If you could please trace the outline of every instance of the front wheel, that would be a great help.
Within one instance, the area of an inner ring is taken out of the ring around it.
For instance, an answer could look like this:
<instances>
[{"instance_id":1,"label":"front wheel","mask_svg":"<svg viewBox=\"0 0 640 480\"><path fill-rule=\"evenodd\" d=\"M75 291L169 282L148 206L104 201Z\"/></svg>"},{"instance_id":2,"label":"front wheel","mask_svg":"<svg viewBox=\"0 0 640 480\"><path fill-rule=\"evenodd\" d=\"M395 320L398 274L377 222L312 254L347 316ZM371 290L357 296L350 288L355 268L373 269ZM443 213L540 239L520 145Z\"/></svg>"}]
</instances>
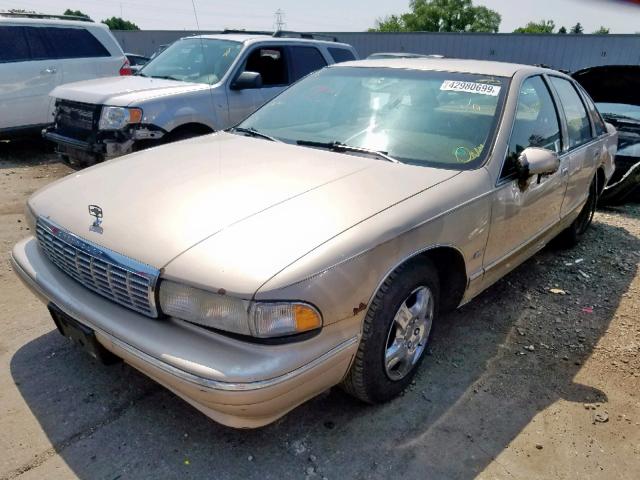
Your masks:
<instances>
[{"instance_id":1,"label":"front wheel","mask_svg":"<svg viewBox=\"0 0 640 480\"><path fill-rule=\"evenodd\" d=\"M408 386L423 359L432 326L438 312L439 300L439 280L432 263L425 259L418 263L396 269L383 284L374 298L364 321L362 338L352 366L343 383L343 388L351 395L368 403L380 403L395 397Z\"/></svg>"}]
</instances>

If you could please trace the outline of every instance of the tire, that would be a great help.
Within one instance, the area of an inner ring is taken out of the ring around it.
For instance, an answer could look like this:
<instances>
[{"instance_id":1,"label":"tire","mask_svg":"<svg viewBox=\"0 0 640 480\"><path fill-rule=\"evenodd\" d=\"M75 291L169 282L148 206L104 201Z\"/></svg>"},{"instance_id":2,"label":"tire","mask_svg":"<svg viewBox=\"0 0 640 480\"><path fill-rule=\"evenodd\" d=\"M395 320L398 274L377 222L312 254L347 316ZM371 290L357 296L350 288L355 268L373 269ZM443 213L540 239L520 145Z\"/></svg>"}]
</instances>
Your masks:
<instances>
[{"instance_id":1,"label":"tire","mask_svg":"<svg viewBox=\"0 0 640 480\"><path fill-rule=\"evenodd\" d=\"M343 389L351 395L365 402L373 404L388 401L402 392L411 382L425 355L426 347L434 320L438 313L440 290L439 279L434 266L427 258L397 269L385 280L372 301L364 321L362 338L352 366L342 384ZM424 322L416 318L403 330L397 320L403 320L401 312L419 312L426 296L427 300ZM402 356L402 351L408 356L404 360L394 361Z\"/></svg>"},{"instance_id":2,"label":"tire","mask_svg":"<svg viewBox=\"0 0 640 480\"><path fill-rule=\"evenodd\" d=\"M598 193L597 176L595 176L590 184L589 195L585 204L577 217L570 226L558 235L558 240L561 245L565 247L571 247L578 244L591 224L596 208L598 201Z\"/></svg>"},{"instance_id":3,"label":"tire","mask_svg":"<svg viewBox=\"0 0 640 480\"><path fill-rule=\"evenodd\" d=\"M174 131L168 134L164 140L164 143L171 143L188 139L193 138L211 133L210 131L199 130L195 129L179 129L176 131Z\"/></svg>"}]
</instances>

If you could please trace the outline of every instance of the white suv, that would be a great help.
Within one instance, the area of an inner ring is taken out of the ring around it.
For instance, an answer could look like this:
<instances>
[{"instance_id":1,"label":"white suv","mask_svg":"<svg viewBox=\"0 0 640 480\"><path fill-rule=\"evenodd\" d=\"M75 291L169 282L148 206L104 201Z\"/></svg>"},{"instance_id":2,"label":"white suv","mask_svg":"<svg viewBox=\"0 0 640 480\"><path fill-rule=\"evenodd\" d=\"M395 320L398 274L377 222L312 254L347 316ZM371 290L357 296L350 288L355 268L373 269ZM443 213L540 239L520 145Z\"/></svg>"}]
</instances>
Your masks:
<instances>
[{"instance_id":1,"label":"white suv","mask_svg":"<svg viewBox=\"0 0 640 480\"><path fill-rule=\"evenodd\" d=\"M61 84L76 81L131 73L128 61L116 40L105 25L86 21L77 21L54 17L0 13L0 113L0 140L26 134L40 132L43 127L53 121L53 101L49 95L52 89Z\"/></svg>"}]
</instances>

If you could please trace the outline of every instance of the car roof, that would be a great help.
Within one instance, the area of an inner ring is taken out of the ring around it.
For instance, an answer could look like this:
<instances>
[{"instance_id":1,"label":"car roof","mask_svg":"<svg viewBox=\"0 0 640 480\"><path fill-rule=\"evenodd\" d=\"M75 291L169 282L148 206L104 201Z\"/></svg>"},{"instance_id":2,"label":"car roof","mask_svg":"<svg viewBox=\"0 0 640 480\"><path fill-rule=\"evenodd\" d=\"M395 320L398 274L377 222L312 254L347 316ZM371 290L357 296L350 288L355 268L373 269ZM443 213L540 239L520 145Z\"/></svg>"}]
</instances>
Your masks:
<instances>
[{"instance_id":1,"label":"car roof","mask_svg":"<svg viewBox=\"0 0 640 480\"><path fill-rule=\"evenodd\" d=\"M501 62L465 59L437 58L421 57L423 58L400 58L372 59L344 62L336 65L340 67L353 66L351 67L391 68L466 73L498 76L505 77L512 77L518 71L557 73L553 70L527 65Z\"/></svg>"},{"instance_id":2,"label":"car roof","mask_svg":"<svg viewBox=\"0 0 640 480\"><path fill-rule=\"evenodd\" d=\"M108 29L108 26L103 24L89 21L72 20L49 18L40 18L22 17L4 16L0 12L0 23L6 23L24 25L40 25L69 26L88 28L97 28Z\"/></svg>"},{"instance_id":3,"label":"car roof","mask_svg":"<svg viewBox=\"0 0 640 480\"><path fill-rule=\"evenodd\" d=\"M279 37L275 37L271 35L243 33L235 33L231 34L214 34L196 35L185 37L183 38L200 38L226 40L234 41L244 43L253 43L267 41L271 41L281 43L300 43L323 44L328 47L335 46L342 48L352 48L351 46L345 43L314 39L290 37L285 36Z\"/></svg>"}]
</instances>

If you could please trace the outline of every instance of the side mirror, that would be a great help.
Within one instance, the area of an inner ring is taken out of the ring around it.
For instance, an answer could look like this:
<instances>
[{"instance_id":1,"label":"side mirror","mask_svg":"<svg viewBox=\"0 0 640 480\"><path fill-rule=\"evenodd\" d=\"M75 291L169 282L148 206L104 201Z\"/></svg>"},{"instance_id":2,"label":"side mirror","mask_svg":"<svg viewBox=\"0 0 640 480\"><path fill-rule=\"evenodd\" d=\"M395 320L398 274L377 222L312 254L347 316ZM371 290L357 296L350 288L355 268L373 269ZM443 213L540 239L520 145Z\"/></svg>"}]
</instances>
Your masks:
<instances>
[{"instance_id":1,"label":"side mirror","mask_svg":"<svg viewBox=\"0 0 640 480\"><path fill-rule=\"evenodd\" d=\"M518 175L522 181L526 181L531 176L536 175L553 174L559 169L560 161L556 153L548 149L533 147L528 147L518 156L517 165Z\"/></svg>"},{"instance_id":2,"label":"side mirror","mask_svg":"<svg viewBox=\"0 0 640 480\"><path fill-rule=\"evenodd\" d=\"M248 71L245 71L241 73L231 85L231 89L235 90L254 89L262 87L262 78L260 73Z\"/></svg>"}]
</instances>

